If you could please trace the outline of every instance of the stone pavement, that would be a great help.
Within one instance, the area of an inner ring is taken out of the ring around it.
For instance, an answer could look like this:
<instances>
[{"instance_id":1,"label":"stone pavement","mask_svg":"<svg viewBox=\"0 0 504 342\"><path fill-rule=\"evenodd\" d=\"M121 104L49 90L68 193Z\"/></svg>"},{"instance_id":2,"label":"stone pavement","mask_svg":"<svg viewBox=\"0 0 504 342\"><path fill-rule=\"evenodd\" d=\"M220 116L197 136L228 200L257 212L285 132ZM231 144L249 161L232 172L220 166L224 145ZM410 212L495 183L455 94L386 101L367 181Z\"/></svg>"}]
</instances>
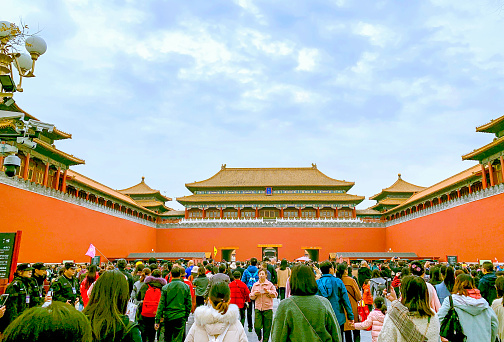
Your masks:
<instances>
[{"instance_id":1,"label":"stone pavement","mask_svg":"<svg viewBox=\"0 0 504 342\"><path fill-rule=\"evenodd\" d=\"M250 332L248 330L247 322L245 322L245 329L248 339L249 342L257 342L259 341L254 331ZM361 331L361 342L371 342L371 332L369 331ZM191 315L188 320L187 325L187 330L188 332L190 328L194 321L192 315ZM273 308L274 314L280 302L280 300L276 299L274 299L274 306ZM273 341L269 340L272 342L275 342Z\"/></svg>"}]
</instances>

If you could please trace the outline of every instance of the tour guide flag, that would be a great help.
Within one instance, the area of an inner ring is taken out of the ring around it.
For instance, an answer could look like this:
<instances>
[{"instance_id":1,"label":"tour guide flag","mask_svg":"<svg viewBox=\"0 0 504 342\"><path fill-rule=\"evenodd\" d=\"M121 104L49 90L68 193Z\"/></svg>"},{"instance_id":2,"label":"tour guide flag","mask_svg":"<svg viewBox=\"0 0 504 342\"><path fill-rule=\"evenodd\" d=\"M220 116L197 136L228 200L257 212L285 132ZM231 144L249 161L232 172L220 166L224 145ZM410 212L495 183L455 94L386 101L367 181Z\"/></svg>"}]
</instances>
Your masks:
<instances>
[{"instance_id":1,"label":"tour guide flag","mask_svg":"<svg viewBox=\"0 0 504 342\"><path fill-rule=\"evenodd\" d=\"M94 258L96 255L96 250L93 244L90 244L90 246L88 250L88 251L84 254L92 258Z\"/></svg>"},{"instance_id":2,"label":"tour guide flag","mask_svg":"<svg viewBox=\"0 0 504 342\"><path fill-rule=\"evenodd\" d=\"M214 257L215 259L218 251L216 247L214 245Z\"/></svg>"}]
</instances>

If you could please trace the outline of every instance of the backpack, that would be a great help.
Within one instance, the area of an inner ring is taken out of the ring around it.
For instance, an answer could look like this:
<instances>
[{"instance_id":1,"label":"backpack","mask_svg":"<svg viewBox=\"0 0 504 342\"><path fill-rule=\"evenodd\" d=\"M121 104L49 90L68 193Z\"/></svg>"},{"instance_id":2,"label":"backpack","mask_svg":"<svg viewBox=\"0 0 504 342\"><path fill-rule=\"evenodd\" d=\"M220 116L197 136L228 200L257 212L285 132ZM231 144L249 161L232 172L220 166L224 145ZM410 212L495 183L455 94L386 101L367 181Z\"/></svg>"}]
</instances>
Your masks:
<instances>
[{"instance_id":1,"label":"backpack","mask_svg":"<svg viewBox=\"0 0 504 342\"><path fill-rule=\"evenodd\" d=\"M247 269L247 271L250 275L249 279L247 283L247 287L251 290L254 284L259 280L258 277L258 271L255 272L253 276Z\"/></svg>"},{"instance_id":2,"label":"backpack","mask_svg":"<svg viewBox=\"0 0 504 342\"><path fill-rule=\"evenodd\" d=\"M149 285L144 298L141 315L147 317L155 317L160 299L161 295L161 289L153 287Z\"/></svg>"},{"instance_id":3,"label":"backpack","mask_svg":"<svg viewBox=\"0 0 504 342\"><path fill-rule=\"evenodd\" d=\"M440 331L440 336L445 338L452 342L466 342L466 337L464 333L458 316L454 308L451 294L448 298L449 298L450 304L450 308L448 311L441 324Z\"/></svg>"}]
</instances>

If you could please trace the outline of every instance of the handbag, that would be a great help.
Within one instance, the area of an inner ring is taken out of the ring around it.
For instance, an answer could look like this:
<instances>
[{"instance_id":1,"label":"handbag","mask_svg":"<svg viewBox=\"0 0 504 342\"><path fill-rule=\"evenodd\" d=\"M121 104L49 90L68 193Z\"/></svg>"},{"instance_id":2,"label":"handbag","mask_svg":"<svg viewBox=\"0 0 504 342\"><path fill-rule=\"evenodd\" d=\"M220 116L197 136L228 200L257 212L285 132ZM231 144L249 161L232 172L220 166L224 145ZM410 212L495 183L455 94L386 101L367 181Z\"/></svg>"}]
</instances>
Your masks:
<instances>
[{"instance_id":1,"label":"handbag","mask_svg":"<svg viewBox=\"0 0 504 342\"><path fill-rule=\"evenodd\" d=\"M450 294L449 298L450 304L450 308L448 311L441 324L440 331L440 336L441 336L447 339L451 342L466 342L466 337L463 331L458 315L455 310L453 303L452 297Z\"/></svg>"},{"instance_id":2,"label":"handbag","mask_svg":"<svg viewBox=\"0 0 504 342\"><path fill-rule=\"evenodd\" d=\"M126 316L128 316L129 320L133 322L135 322L137 309L138 309L138 305L134 303L130 300L127 305Z\"/></svg>"},{"instance_id":3,"label":"handbag","mask_svg":"<svg viewBox=\"0 0 504 342\"><path fill-rule=\"evenodd\" d=\"M362 300L358 302L358 310L359 320L360 322L364 322L367 319L370 312L368 307L364 302L363 300ZM372 326L365 330L368 331L372 330Z\"/></svg>"}]
</instances>

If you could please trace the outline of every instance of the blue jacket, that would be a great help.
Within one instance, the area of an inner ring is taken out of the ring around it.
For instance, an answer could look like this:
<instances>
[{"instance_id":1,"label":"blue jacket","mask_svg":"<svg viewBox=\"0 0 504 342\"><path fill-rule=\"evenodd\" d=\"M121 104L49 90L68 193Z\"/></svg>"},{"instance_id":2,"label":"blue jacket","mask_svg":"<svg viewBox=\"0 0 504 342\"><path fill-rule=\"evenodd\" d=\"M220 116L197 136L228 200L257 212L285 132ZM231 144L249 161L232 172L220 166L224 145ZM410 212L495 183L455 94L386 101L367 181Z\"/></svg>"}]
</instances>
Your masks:
<instances>
[{"instance_id":1,"label":"blue jacket","mask_svg":"<svg viewBox=\"0 0 504 342\"><path fill-rule=\"evenodd\" d=\"M452 294L453 304L464 332L467 337L466 342L481 342L485 341L494 342L497 335L498 325L499 324L498 319L494 311L488 304L484 298L476 299L470 297L454 294ZM446 298L438 313L438 316L441 324L450 307L450 303L449 298Z\"/></svg>"},{"instance_id":2,"label":"blue jacket","mask_svg":"<svg viewBox=\"0 0 504 342\"><path fill-rule=\"evenodd\" d=\"M250 265L243 273L241 281L245 283L248 287L248 282L251 277L258 271L258 268L255 266ZM255 280L258 280L258 277L256 277L257 279ZM249 288L250 290L250 287Z\"/></svg>"},{"instance_id":3,"label":"blue jacket","mask_svg":"<svg viewBox=\"0 0 504 342\"><path fill-rule=\"evenodd\" d=\"M339 324L339 325L343 325L346 321L345 310L349 320L354 320L354 316L346 288L342 280L338 278L331 274L324 274L321 278L317 280L318 291L317 294L326 298L329 300L333 309Z\"/></svg>"},{"instance_id":4,"label":"blue jacket","mask_svg":"<svg viewBox=\"0 0 504 342\"><path fill-rule=\"evenodd\" d=\"M451 293L450 292L446 286L447 285L443 282L442 282L439 284L435 285L435 288L440 302L442 305L446 297L450 296Z\"/></svg>"}]
</instances>

